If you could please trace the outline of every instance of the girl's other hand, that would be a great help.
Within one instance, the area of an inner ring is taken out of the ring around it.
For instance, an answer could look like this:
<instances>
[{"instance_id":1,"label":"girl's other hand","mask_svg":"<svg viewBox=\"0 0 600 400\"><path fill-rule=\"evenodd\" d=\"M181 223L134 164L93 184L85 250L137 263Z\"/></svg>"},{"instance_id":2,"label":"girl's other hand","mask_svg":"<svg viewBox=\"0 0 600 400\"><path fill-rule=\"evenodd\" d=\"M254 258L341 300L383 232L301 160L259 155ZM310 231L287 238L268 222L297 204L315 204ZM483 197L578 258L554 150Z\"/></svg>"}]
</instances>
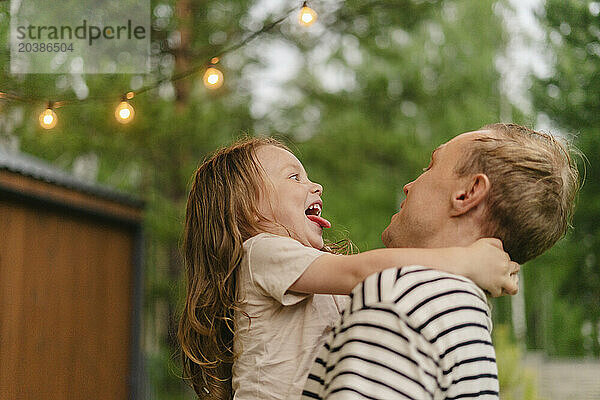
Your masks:
<instances>
[{"instance_id":1,"label":"girl's other hand","mask_svg":"<svg viewBox=\"0 0 600 400\"><path fill-rule=\"evenodd\" d=\"M466 253L465 275L472 280L481 288L488 292L493 297L498 297L506 294L515 295L518 291L518 273L521 267L518 263L511 261L510 256L503 249L503 245L500 239L493 238L484 238L478 240L471 245L465 248Z\"/></svg>"}]
</instances>

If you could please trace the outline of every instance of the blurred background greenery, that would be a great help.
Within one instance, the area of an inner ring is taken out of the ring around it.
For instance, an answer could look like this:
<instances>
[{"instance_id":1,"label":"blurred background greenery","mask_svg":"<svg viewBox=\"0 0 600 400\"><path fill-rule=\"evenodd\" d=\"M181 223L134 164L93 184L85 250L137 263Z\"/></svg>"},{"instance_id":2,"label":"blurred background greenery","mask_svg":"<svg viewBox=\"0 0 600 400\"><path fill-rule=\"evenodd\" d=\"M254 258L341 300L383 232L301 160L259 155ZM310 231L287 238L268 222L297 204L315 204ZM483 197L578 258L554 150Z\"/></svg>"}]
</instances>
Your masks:
<instances>
[{"instance_id":1,"label":"blurred background greenery","mask_svg":"<svg viewBox=\"0 0 600 400\"><path fill-rule=\"evenodd\" d=\"M177 314L182 298L180 244L185 202L190 176L206 154L244 134L278 136L289 143L306 167L311 179L324 185L324 214L335 226L327 235L330 240L348 237L362 250L381 247L380 234L403 198L402 187L427 166L431 150L456 135L497 121L511 121L569 136L587 157L585 185L580 195L572 230L556 247L521 268L522 288L519 296L494 301L494 318L499 330L496 342L505 398L536 398L535 378L528 373L514 375L524 354L536 352L552 358L598 358L600 354L600 182L599 178L600 122L600 2L552 0L531 2L532 20L520 19L523 6L508 0L482 0L314 1L310 4L319 14L319 21L309 29L298 26L296 12L286 21L220 61L226 85L212 92L202 85L200 75L164 84L131 100L136 112L134 122L120 126L112 115L122 93L156 83L204 62L251 31L258 30L293 6L296 2L223 0L152 0L152 73L144 75L10 75L7 47L0 58L0 91L43 99L103 98L60 109L57 127L48 131L39 128L38 116L46 104L0 101L0 146L29 153L86 177L142 197L147 201L145 292L143 342L148 380L147 397L161 399L192 398L180 380L175 337ZM8 43L9 4L0 2L0 42Z\"/></svg>"}]
</instances>

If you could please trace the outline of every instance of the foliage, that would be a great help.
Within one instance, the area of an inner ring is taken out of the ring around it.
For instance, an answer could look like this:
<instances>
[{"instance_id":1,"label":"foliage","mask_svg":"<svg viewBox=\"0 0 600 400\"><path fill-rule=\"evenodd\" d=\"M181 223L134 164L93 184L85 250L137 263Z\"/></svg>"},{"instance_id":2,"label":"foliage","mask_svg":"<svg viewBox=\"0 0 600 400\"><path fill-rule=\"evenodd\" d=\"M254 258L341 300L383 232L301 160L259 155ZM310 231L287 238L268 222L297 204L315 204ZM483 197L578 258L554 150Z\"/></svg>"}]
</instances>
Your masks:
<instances>
[{"instance_id":1,"label":"foliage","mask_svg":"<svg viewBox=\"0 0 600 400\"><path fill-rule=\"evenodd\" d=\"M301 160L307 165L312 176L324 186L325 211L335 224L348 230L351 239L363 250L381 246L380 235L403 196L403 185L415 178L428 163L431 152L435 147L460 133L476 129L499 118L498 74L494 67L494 56L503 44L501 23L494 16L491 1L451 1L433 4L406 1L397 4L377 3L369 8L361 6L362 2L349 2L339 11L330 41L337 44L325 65L337 65L349 69L356 82L356 86L335 91L322 89L314 75L324 66L306 67L303 72L314 85L302 85L307 103L319 107L320 120L311 139L298 145ZM349 63L348 46L357 43L362 63ZM469 32L461 29L468 24ZM366 21L363 26L356 21Z\"/></svg>"},{"instance_id":2,"label":"foliage","mask_svg":"<svg viewBox=\"0 0 600 400\"><path fill-rule=\"evenodd\" d=\"M500 397L504 400L540 400L537 391L537 379L535 371L523 365L523 354L522 347L511 339L510 330L510 326L506 325L499 325L494 328L493 335L493 341L495 349L498 368L498 377L500 385Z\"/></svg>"},{"instance_id":3,"label":"foliage","mask_svg":"<svg viewBox=\"0 0 600 400\"><path fill-rule=\"evenodd\" d=\"M569 356L600 356L600 265L598 261L600 256L600 138L598 134L600 127L600 116L597 111L600 107L600 19L600 6L597 2L548 0L544 11L539 18L546 31L549 49L553 57L552 76L534 79L532 92L535 108L549 116L563 131L575 135L577 145L588 160L584 164L580 159L581 171L585 170L585 183L580 194L573 223L574 229L555 251L531 263L526 279L528 292L544 293L529 299L532 306L527 314L531 325L540 324L539 315L546 315L545 329L552 334L530 336L529 343L532 347L543 348L552 355ZM561 265L551 270L545 265Z\"/></svg>"}]
</instances>

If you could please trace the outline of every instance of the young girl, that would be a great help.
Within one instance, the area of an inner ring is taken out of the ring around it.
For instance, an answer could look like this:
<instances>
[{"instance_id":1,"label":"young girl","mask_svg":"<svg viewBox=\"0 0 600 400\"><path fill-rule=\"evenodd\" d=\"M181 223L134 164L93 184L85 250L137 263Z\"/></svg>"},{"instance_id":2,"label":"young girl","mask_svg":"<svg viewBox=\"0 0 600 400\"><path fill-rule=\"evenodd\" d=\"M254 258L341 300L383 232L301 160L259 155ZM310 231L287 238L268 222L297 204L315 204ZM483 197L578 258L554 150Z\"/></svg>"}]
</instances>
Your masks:
<instances>
[{"instance_id":1,"label":"young girl","mask_svg":"<svg viewBox=\"0 0 600 400\"><path fill-rule=\"evenodd\" d=\"M183 351L184 376L202 399L299 399L310 367L326 335L339 316L345 298L335 294L349 294L354 286L371 274L387 268L415 264L429 266L469 277L483 288L498 296L503 288L508 292L516 292L516 286L511 274L516 267L493 239L482 239L467 248L423 249L378 249L354 255L334 255L323 245L322 230L331 226L322 216L321 186L309 180L302 165L286 147L276 140L250 138L218 151L198 168L188 197L183 248L187 279L187 294L178 334Z\"/></svg>"}]
</instances>

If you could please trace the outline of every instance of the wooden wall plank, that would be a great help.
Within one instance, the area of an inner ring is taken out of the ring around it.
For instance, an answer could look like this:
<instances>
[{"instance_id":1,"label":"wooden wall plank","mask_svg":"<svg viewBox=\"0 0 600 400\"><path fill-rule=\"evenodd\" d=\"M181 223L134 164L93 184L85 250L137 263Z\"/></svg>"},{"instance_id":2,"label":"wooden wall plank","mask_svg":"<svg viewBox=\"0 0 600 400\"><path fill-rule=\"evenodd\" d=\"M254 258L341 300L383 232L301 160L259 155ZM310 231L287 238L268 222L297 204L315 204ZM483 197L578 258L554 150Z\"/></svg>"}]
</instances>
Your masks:
<instances>
[{"instance_id":1,"label":"wooden wall plank","mask_svg":"<svg viewBox=\"0 0 600 400\"><path fill-rule=\"evenodd\" d=\"M106 244L105 255L108 259L107 265L111 266L106 277L103 296L108 302L106 309L108 311L104 319L104 338L107 343L122 343L128 351L106 353L105 363L115 366L106 377L108 381L119 381L121 385L111 385L110 392L106 393L106 398L122 398L127 395L124 390L128 387L126 367L130 359L130 326L132 315L133 278L131 269L122 268L123 265L131 265L134 246L133 237L125 232L113 230Z\"/></svg>"},{"instance_id":2,"label":"wooden wall plank","mask_svg":"<svg viewBox=\"0 0 600 400\"><path fill-rule=\"evenodd\" d=\"M74 335L72 311L74 306L72 285L65 285L66 281L70 283L76 271L77 266L69 260L69 255L72 251L72 240L60 240L61 235L65 238L74 238L77 233L75 225L70 219L66 218L66 222L56 217L56 225L53 229L53 233L56 237L54 251L54 269L53 273L54 281L55 312L54 327L56 334L56 350L53 356L56 361L54 368L56 375L56 398L69 398L73 391L72 384L72 366L74 358L69 345Z\"/></svg>"},{"instance_id":3,"label":"wooden wall plank","mask_svg":"<svg viewBox=\"0 0 600 400\"><path fill-rule=\"evenodd\" d=\"M8 399L19 398L19 392L15 382L25 380L25 376L20 368L20 354L23 350L22 335L23 331L21 326L23 310L25 268L22 268L25 251L24 247L25 243L26 212L19 207L9 204L0 203L0 298L2 306L0 310L0 399Z\"/></svg>"},{"instance_id":4,"label":"wooden wall plank","mask_svg":"<svg viewBox=\"0 0 600 400\"><path fill-rule=\"evenodd\" d=\"M127 399L129 394L130 343L132 310L134 233L130 227L69 214L68 210L44 209L27 204L0 201L0 299L3 305L0 310L0 398L39 399L95 398Z\"/></svg>"}]
</instances>

